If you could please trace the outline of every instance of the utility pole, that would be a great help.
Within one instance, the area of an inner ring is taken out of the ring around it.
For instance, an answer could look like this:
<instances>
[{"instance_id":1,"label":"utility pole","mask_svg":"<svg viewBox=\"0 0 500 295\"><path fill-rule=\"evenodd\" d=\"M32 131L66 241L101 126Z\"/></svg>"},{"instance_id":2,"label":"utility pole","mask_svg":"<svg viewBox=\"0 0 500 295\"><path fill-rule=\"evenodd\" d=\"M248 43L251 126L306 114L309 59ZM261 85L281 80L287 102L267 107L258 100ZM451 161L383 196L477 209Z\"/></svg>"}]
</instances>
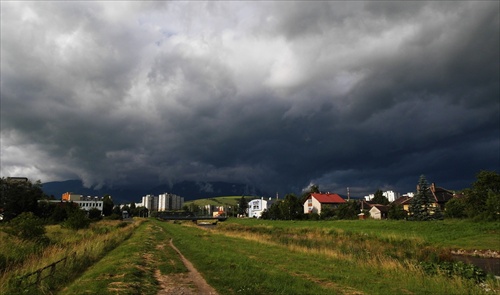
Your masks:
<instances>
[{"instance_id":1,"label":"utility pole","mask_svg":"<svg viewBox=\"0 0 500 295\"><path fill-rule=\"evenodd\" d=\"M347 187L347 191L348 201L350 201L350 192L349 187Z\"/></svg>"}]
</instances>

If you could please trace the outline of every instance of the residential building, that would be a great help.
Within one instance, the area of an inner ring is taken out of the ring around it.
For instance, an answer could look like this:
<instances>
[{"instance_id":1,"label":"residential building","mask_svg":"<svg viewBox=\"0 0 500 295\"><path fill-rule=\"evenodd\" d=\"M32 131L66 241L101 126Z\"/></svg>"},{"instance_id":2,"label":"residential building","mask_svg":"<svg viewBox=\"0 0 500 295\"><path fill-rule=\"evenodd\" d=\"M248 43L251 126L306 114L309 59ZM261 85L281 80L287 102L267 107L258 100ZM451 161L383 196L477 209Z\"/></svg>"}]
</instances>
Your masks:
<instances>
[{"instance_id":1,"label":"residential building","mask_svg":"<svg viewBox=\"0 0 500 295\"><path fill-rule=\"evenodd\" d=\"M94 209L96 209L102 212L103 208L103 198L96 196L85 196L77 194L71 192L67 192L62 195L61 200L39 200L38 202L61 203L61 202L68 203L70 202L75 204L80 207L80 209L87 211Z\"/></svg>"},{"instance_id":2,"label":"residential building","mask_svg":"<svg viewBox=\"0 0 500 295\"><path fill-rule=\"evenodd\" d=\"M142 197L142 206L146 208L150 211L158 211L158 196L148 194L148 195Z\"/></svg>"},{"instance_id":3,"label":"residential building","mask_svg":"<svg viewBox=\"0 0 500 295\"><path fill-rule=\"evenodd\" d=\"M453 192L440 187L436 187L435 183L432 183L429 189L431 189L430 190L435 201L436 202L432 205L435 207L439 206L441 210L445 210L445 205L448 201L454 197L454 193Z\"/></svg>"},{"instance_id":4,"label":"residential building","mask_svg":"<svg viewBox=\"0 0 500 295\"><path fill-rule=\"evenodd\" d=\"M83 197L83 195L79 194L71 193L73 192L67 192L62 194L62 200L65 201L80 201Z\"/></svg>"},{"instance_id":5,"label":"residential building","mask_svg":"<svg viewBox=\"0 0 500 295\"><path fill-rule=\"evenodd\" d=\"M260 218L265 210L268 210L275 201L276 200L270 200L272 199L267 200L262 197L261 199L255 199L251 200L248 204L248 210L247 208L248 217L255 218Z\"/></svg>"},{"instance_id":6,"label":"residential building","mask_svg":"<svg viewBox=\"0 0 500 295\"><path fill-rule=\"evenodd\" d=\"M388 210L389 207L384 205L376 204L374 205L373 205L369 211L370 215L371 218L376 219L385 219L387 218Z\"/></svg>"},{"instance_id":7,"label":"residential building","mask_svg":"<svg viewBox=\"0 0 500 295\"><path fill-rule=\"evenodd\" d=\"M407 195L404 195L394 201L393 204L397 205L401 205L402 206L404 211L409 212L410 203L412 199L413 195L413 193L411 193L411 196Z\"/></svg>"},{"instance_id":8,"label":"residential building","mask_svg":"<svg viewBox=\"0 0 500 295\"><path fill-rule=\"evenodd\" d=\"M304 203L304 213L308 214L309 213L316 213L321 214L322 208L326 207L337 208L341 204L346 202L342 197L337 194L327 193L311 193L307 200Z\"/></svg>"},{"instance_id":9,"label":"residential building","mask_svg":"<svg viewBox=\"0 0 500 295\"><path fill-rule=\"evenodd\" d=\"M184 198L174 194L164 193L165 194L160 194L158 197L158 211L162 211L179 210L184 206Z\"/></svg>"},{"instance_id":10,"label":"residential building","mask_svg":"<svg viewBox=\"0 0 500 295\"><path fill-rule=\"evenodd\" d=\"M393 202L394 201L400 197L400 194L391 190L381 193L388 199L389 202ZM364 196L364 198L366 201L370 201L376 196L373 194L369 194L368 196Z\"/></svg>"}]
</instances>

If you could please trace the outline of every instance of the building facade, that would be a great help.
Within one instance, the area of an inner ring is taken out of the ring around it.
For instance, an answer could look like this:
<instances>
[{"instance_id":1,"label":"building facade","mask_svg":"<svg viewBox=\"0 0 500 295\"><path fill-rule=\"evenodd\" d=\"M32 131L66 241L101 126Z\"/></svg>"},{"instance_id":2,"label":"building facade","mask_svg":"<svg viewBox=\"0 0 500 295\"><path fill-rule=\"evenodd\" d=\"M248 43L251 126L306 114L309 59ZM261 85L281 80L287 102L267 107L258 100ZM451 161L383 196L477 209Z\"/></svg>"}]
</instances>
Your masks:
<instances>
[{"instance_id":1,"label":"building facade","mask_svg":"<svg viewBox=\"0 0 500 295\"><path fill-rule=\"evenodd\" d=\"M266 200L263 198L259 199L256 199L252 200L248 203L248 207L247 211L248 213L248 217L253 218L260 218L265 210L268 210L269 208L272 204L271 200Z\"/></svg>"},{"instance_id":2,"label":"building facade","mask_svg":"<svg viewBox=\"0 0 500 295\"><path fill-rule=\"evenodd\" d=\"M314 213L320 214L323 207L327 206L332 208L336 208L341 204L346 202L342 197L337 194L327 193L311 193L307 200L303 204L305 214Z\"/></svg>"},{"instance_id":3,"label":"building facade","mask_svg":"<svg viewBox=\"0 0 500 295\"><path fill-rule=\"evenodd\" d=\"M179 210L184 206L184 198L174 194L164 193L165 194L160 194L158 197L158 211L162 211Z\"/></svg>"},{"instance_id":4,"label":"building facade","mask_svg":"<svg viewBox=\"0 0 500 295\"><path fill-rule=\"evenodd\" d=\"M159 202L158 196L152 195L147 195L142 197L142 206L146 208L150 211L158 211L158 200Z\"/></svg>"}]
</instances>

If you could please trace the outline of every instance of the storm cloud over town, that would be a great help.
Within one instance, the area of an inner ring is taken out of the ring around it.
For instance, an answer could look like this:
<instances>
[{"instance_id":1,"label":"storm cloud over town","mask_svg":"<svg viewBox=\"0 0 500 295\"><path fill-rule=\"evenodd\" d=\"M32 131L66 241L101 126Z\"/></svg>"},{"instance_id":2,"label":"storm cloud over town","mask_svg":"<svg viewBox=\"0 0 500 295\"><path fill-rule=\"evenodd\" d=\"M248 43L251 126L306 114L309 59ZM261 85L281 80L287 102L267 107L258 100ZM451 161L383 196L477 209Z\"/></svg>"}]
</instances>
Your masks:
<instances>
[{"instance_id":1,"label":"storm cloud over town","mask_svg":"<svg viewBox=\"0 0 500 295\"><path fill-rule=\"evenodd\" d=\"M402 192L414 190L420 174L448 189L468 188L480 170L498 170L500 161L499 20L499 1L381 2L74 2L1 2L1 177L21 176L44 182L81 178L86 186L152 186L189 180L202 182L217 181L251 184L269 193L298 191L314 182L321 190L345 194L348 186L352 195L362 196L378 189L392 189Z\"/></svg>"}]
</instances>

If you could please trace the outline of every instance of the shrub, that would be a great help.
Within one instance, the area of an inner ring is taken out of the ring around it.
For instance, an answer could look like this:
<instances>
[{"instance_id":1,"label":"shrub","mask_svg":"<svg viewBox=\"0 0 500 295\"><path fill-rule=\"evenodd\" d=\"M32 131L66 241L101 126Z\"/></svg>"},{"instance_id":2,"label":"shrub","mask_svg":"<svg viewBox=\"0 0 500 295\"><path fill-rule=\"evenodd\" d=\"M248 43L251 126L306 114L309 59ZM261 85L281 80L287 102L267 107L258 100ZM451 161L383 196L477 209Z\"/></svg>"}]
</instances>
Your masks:
<instances>
[{"instance_id":1,"label":"shrub","mask_svg":"<svg viewBox=\"0 0 500 295\"><path fill-rule=\"evenodd\" d=\"M102 219L102 212L99 210L95 208L92 208L88 213L88 217L93 221L97 221Z\"/></svg>"},{"instance_id":2,"label":"shrub","mask_svg":"<svg viewBox=\"0 0 500 295\"><path fill-rule=\"evenodd\" d=\"M76 230L81 229L88 228L90 224L90 219L87 217L85 212L81 210L76 210L70 214L66 221L64 221L62 225L65 227Z\"/></svg>"},{"instance_id":3,"label":"shrub","mask_svg":"<svg viewBox=\"0 0 500 295\"><path fill-rule=\"evenodd\" d=\"M30 240L45 241L48 239L45 235L45 228L42 221L31 212L23 212L18 216L10 221L8 227L6 227L4 231L21 239L26 240Z\"/></svg>"}]
</instances>

